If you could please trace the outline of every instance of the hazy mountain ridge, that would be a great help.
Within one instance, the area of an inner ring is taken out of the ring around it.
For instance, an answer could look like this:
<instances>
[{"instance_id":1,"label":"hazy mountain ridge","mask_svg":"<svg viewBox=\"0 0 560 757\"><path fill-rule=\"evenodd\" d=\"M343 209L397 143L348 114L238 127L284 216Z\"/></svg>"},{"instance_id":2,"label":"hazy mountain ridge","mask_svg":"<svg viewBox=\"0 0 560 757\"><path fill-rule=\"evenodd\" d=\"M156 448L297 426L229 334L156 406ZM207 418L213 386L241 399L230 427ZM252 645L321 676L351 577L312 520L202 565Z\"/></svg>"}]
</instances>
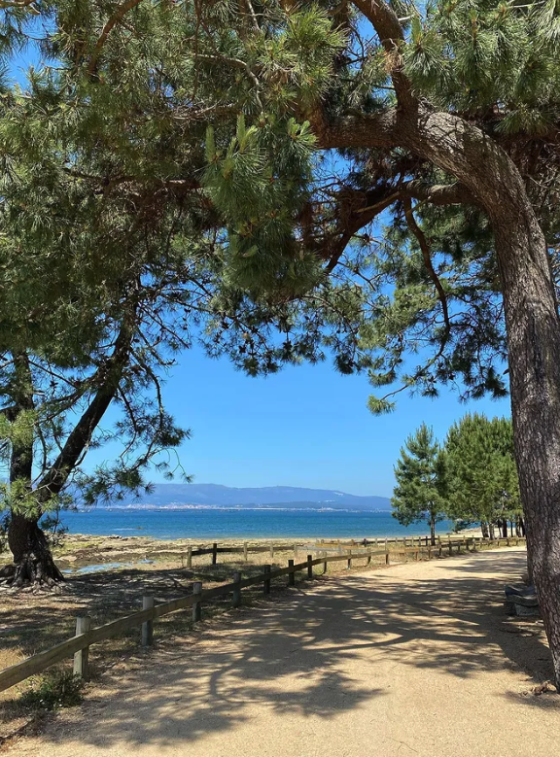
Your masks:
<instances>
[{"instance_id":1,"label":"hazy mountain ridge","mask_svg":"<svg viewBox=\"0 0 560 757\"><path fill-rule=\"evenodd\" d=\"M265 507L324 508L366 510L390 510L390 501L387 497L373 496L357 496L335 490L280 486L257 488L237 488L211 484L170 484L154 484L154 492L137 498L127 497L115 504L119 506L134 505L161 507L183 505L189 505L225 507Z\"/></svg>"}]
</instances>

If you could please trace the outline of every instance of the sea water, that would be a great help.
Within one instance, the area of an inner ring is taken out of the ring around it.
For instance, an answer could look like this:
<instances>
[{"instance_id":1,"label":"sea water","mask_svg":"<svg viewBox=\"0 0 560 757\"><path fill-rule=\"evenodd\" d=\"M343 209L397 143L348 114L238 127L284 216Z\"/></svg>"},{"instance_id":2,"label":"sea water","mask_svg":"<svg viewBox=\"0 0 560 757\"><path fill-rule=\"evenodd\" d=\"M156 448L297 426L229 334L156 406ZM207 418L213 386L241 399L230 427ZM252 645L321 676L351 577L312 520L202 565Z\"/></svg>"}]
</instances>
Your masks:
<instances>
[{"instance_id":1,"label":"sea water","mask_svg":"<svg viewBox=\"0 0 560 757\"><path fill-rule=\"evenodd\" d=\"M71 533L98 535L142 536L166 540L185 538L211 540L253 538L350 538L359 539L368 537L424 535L428 533L428 525L424 522L407 527L401 526L389 511L376 511L248 508L191 508L187 509L151 508L99 508L77 511L62 512L61 520ZM438 533L445 534L451 530L451 523L443 520L438 526Z\"/></svg>"}]
</instances>

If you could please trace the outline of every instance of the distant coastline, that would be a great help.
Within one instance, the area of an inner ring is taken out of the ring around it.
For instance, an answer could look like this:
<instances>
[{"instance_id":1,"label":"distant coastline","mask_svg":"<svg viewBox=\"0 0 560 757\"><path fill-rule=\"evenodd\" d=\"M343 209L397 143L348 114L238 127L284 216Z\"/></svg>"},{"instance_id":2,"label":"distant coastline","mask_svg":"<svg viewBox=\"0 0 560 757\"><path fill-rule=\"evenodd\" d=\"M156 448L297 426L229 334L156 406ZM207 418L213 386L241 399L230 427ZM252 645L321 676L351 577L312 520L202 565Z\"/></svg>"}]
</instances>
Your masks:
<instances>
[{"instance_id":1,"label":"distant coastline","mask_svg":"<svg viewBox=\"0 0 560 757\"><path fill-rule=\"evenodd\" d=\"M165 483L153 485L144 493L134 497L128 492L123 491L108 505L112 507L137 507L200 506L241 509L258 507L351 509L357 511L390 511L390 498L374 495L355 495L335 490L284 486L236 488L213 484L183 484Z\"/></svg>"}]
</instances>

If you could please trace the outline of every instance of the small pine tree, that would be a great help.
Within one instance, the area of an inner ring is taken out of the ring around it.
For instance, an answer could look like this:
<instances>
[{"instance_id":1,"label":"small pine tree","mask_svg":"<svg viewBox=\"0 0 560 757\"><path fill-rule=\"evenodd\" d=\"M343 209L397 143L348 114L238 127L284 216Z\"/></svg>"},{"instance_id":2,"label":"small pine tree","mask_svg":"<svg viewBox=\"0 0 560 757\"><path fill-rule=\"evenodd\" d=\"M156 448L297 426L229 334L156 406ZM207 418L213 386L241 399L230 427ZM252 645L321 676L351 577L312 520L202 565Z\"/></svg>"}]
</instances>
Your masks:
<instances>
[{"instance_id":1,"label":"small pine tree","mask_svg":"<svg viewBox=\"0 0 560 757\"><path fill-rule=\"evenodd\" d=\"M432 545L436 544L436 523L446 518L445 508L446 502L446 460L445 453L434 439L433 430L423 423L418 430L407 438L405 447L401 448L400 457L394 469L397 483L392 499L393 515L404 526L425 521L429 523Z\"/></svg>"}]
</instances>

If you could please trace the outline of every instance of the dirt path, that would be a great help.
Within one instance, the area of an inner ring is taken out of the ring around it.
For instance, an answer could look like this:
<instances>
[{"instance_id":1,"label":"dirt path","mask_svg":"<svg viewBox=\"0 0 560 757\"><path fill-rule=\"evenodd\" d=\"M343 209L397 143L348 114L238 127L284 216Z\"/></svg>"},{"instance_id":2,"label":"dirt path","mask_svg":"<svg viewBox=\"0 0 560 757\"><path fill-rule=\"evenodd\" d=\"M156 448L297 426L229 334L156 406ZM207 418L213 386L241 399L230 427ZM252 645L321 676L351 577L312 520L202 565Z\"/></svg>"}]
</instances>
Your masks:
<instances>
[{"instance_id":1,"label":"dirt path","mask_svg":"<svg viewBox=\"0 0 560 757\"><path fill-rule=\"evenodd\" d=\"M202 624L196 639L157 650L135 670L130 664L104 678L104 686L93 691L80 709L64 712L48 723L39 736L21 739L8 750L10 756L45 757L179 757L324 757L443 755L486 757L512 757L556 753L560 739L560 698L549 692L536 696L531 690L550 674L540 623L505 618L502 605L503 584L520 576L526 559L522 552L511 550L485 553L466 558L405 565L381 571L358 573L319 582L275 602Z\"/></svg>"}]
</instances>

